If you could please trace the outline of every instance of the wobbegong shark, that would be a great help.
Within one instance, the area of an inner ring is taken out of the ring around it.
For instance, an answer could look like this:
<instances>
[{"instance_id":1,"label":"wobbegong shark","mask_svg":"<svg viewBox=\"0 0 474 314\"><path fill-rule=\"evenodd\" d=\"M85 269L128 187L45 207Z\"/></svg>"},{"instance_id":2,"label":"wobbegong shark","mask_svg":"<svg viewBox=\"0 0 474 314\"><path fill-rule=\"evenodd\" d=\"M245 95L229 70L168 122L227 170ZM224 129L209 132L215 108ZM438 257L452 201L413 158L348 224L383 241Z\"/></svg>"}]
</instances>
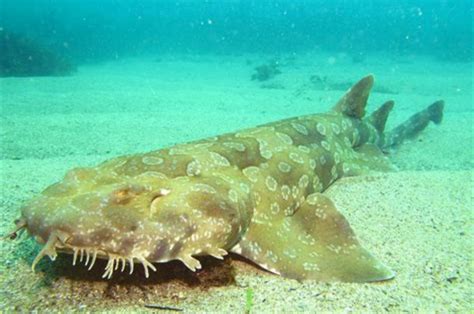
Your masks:
<instances>
[{"instance_id":1,"label":"wobbegong shark","mask_svg":"<svg viewBox=\"0 0 474 314\"><path fill-rule=\"evenodd\" d=\"M72 254L73 265L82 260L90 270L98 258L107 260L103 277L110 278L116 270L134 272L134 264L142 264L147 278L150 270L156 271L156 264L180 259L192 272L202 268L197 256L208 255L221 259L229 252L234 252L275 274L300 280L359 282L383 281L394 277L394 273L371 254L360 244L348 222L324 191L342 177L360 175L373 171L389 171L394 168L385 154L406 140L414 137L431 122L438 124L442 121L444 102L437 101L392 130L385 132L386 120L395 103L389 100L367 117L364 112L374 79L370 74L354 85L329 112L291 118L232 133L145 153L113 158L95 167L71 169L63 180L48 187L21 208L21 217L16 220L16 229L9 236L15 239L17 232L25 230L38 242L44 245L32 264L32 269L45 255L54 260L59 252Z\"/></svg>"}]
</instances>

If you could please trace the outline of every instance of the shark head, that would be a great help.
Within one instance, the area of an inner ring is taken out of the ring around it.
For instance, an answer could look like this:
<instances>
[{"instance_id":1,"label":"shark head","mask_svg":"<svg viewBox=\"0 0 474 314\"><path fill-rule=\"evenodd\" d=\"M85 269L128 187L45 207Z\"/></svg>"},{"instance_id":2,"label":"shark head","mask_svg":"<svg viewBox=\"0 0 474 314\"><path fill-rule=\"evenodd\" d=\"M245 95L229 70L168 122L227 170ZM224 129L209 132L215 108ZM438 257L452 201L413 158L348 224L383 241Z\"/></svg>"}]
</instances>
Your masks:
<instances>
[{"instance_id":1,"label":"shark head","mask_svg":"<svg viewBox=\"0 0 474 314\"><path fill-rule=\"evenodd\" d=\"M38 242L45 244L33 263L33 269L43 256L47 255L54 261L58 251L73 254L74 265L78 258L91 268L97 258L109 259L104 276L109 278L120 263L123 270L128 262L132 273L134 262L142 263L147 277L150 269L155 270L152 262L166 262L172 260L180 260L190 269L194 271L201 266L195 255L210 255L220 259L227 253L226 248L235 243L248 224L248 218L242 216L249 204L247 195L244 191L231 188L229 183L217 177L199 177L179 176L171 178L157 172L145 172L128 176L118 175L106 167L79 168L69 171L63 180L48 187L38 196L25 205L21 210L22 216L18 223L18 227L25 227Z\"/></svg>"}]
</instances>

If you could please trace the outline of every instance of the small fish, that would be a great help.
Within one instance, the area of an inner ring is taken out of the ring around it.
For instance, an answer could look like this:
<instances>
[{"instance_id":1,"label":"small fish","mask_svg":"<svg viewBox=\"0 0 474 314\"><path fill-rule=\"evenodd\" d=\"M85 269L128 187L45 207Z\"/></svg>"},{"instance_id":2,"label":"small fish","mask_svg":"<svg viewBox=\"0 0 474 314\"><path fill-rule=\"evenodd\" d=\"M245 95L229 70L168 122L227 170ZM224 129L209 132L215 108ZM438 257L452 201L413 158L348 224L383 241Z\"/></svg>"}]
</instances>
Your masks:
<instances>
[{"instance_id":1,"label":"small fish","mask_svg":"<svg viewBox=\"0 0 474 314\"><path fill-rule=\"evenodd\" d=\"M394 277L394 273L362 247L347 221L324 191L339 178L363 174L373 170L383 172L394 168L383 152L400 145L405 139L416 136L431 121L439 125L443 114L443 101L436 102L390 132L384 132L386 120L394 103L389 101L365 118L365 108L373 80L373 76L367 76L354 85L329 112L292 118L228 134L146 153L115 158L91 168L77 168L68 172L63 180L50 186L23 207L15 231L8 236L14 238L19 230L24 229L44 246L33 262L32 269L45 256L55 259L58 251L73 254L73 263L82 262L91 270L97 258L108 259L103 278L110 278L116 270L133 272L135 263L142 264L147 278L150 270L156 271L155 264L180 259L192 272L202 267L196 256L208 255L221 259L229 252L237 253L275 274L300 280L363 282L387 280Z\"/></svg>"}]
</instances>

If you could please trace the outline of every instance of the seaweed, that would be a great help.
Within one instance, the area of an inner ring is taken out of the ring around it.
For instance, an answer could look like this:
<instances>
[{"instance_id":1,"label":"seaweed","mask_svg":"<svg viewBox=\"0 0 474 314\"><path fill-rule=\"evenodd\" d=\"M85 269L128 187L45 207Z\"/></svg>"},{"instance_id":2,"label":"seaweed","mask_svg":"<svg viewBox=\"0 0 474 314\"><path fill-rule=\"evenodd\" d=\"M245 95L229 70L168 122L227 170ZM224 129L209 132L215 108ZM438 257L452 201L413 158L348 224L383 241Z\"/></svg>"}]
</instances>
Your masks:
<instances>
[{"instance_id":1,"label":"seaweed","mask_svg":"<svg viewBox=\"0 0 474 314\"><path fill-rule=\"evenodd\" d=\"M245 313L251 313L254 303L254 290L250 287L249 286L246 290L246 300L245 309Z\"/></svg>"},{"instance_id":2,"label":"seaweed","mask_svg":"<svg viewBox=\"0 0 474 314\"><path fill-rule=\"evenodd\" d=\"M31 39L25 36L3 30L0 30L0 77L18 76L22 77L29 76L60 76L69 75L75 72L76 68L69 60L38 42Z\"/></svg>"},{"instance_id":3,"label":"seaweed","mask_svg":"<svg viewBox=\"0 0 474 314\"><path fill-rule=\"evenodd\" d=\"M279 69L279 64L276 60L267 64L264 64L256 67L253 69L257 72L251 76L251 80L266 81L281 73Z\"/></svg>"}]
</instances>

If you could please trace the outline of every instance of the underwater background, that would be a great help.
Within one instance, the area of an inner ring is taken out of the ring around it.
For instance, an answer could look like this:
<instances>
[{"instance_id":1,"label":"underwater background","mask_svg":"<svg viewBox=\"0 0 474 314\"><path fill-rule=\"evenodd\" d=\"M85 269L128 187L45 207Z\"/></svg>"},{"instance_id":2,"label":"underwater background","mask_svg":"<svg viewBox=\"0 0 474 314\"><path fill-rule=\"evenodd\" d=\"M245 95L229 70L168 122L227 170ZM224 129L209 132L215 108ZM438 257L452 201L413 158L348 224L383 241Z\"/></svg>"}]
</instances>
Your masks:
<instances>
[{"instance_id":1,"label":"underwater background","mask_svg":"<svg viewBox=\"0 0 474 314\"><path fill-rule=\"evenodd\" d=\"M178 263L161 264L148 280L141 273L102 280L102 264L89 271L81 265L71 266L71 257L63 254L53 263L45 258L33 273L29 268L41 245L25 236L16 241L0 241L0 312L61 310L66 311L144 311L146 303L170 306L189 312L262 312L473 311L473 151L473 6L470 0L340 0L260 1L76 0L0 0L0 235L10 232L23 204L51 184L61 179L69 168L91 166L116 156L143 152L286 118L329 110L354 82L371 72L377 79L367 107L369 112L388 99L396 101L388 123L388 129L440 98L446 101L444 122L438 126L431 125L418 137L388 155L399 171L344 179L327 190L367 248L398 274L394 280L381 284L363 284L299 282L272 275L233 255L222 262L203 258L204 271L194 274Z\"/></svg>"},{"instance_id":2,"label":"underwater background","mask_svg":"<svg viewBox=\"0 0 474 314\"><path fill-rule=\"evenodd\" d=\"M124 0L79 1L73 0L2 0L2 27L7 30L25 34L73 58L76 62L97 61L155 53L235 54L250 53L297 53L317 49L335 52L345 52L354 57L371 51L383 52L395 55L414 53L433 56L443 60L468 61L472 59L472 2L467 0L431 0L423 1L403 0L399 1L379 0L338 0L330 1L308 0L291 1L281 0L236 1L232 0L218 1Z\"/></svg>"}]
</instances>

